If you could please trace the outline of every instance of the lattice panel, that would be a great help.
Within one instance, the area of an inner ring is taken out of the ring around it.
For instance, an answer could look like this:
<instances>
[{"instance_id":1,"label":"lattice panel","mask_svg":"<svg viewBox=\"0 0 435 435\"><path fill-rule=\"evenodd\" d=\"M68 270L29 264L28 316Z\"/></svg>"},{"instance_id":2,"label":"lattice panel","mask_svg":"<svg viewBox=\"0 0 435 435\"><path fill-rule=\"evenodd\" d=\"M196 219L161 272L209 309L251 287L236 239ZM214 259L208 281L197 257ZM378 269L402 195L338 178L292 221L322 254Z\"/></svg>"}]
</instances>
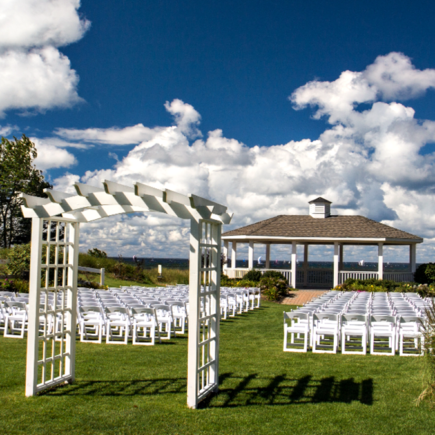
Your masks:
<instances>
[{"instance_id":1,"label":"lattice panel","mask_svg":"<svg viewBox=\"0 0 435 435\"><path fill-rule=\"evenodd\" d=\"M197 297L197 321L189 324L197 330L188 332L197 338L196 349L197 354L195 372L195 390L196 400L190 399L189 406L196 407L197 403L203 399L210 393L217 390L218 382L218 358L219 336L219 325L220 275L220 242L221 225L205 221L199 221L197 229L198 241L197 245L198 259L198 271L196 284L198 289L196 296L191 292L191 297ZM193 376L193 371L188 372Z\"/></svg>"},{"instance_id":2,"label":"lattice panel","mask_svg":"<svg viewBox=\"0 0 435 435\"><path fill-rule=\"evenodd\" d=\"M32 227L31 280L29 319L28 358L26 390L26 395L33 395L44 389L74 379L74 363L76 328L76 300L77 296L76 279L78 255L78 223L60 219L39 219L35 218Z\"/></svg>"}]
</instances>

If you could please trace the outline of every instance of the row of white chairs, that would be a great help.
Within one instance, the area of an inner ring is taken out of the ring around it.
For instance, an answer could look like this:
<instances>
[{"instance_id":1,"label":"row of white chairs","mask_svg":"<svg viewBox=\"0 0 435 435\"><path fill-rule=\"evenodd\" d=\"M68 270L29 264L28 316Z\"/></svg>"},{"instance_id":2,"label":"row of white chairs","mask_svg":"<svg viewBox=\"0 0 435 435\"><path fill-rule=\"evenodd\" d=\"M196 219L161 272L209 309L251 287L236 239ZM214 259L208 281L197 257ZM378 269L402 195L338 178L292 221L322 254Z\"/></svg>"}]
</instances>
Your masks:
<instances>
[{"instance_id":1,"label":"row of white chairs","mask_svg":"<svg viewBox=\"0 0 435 435\"><path fill-rule=\"evenodd\" d=\"M187 330L189 306L188 286L173 286L164 288L129 287L111 288L107 291L78 288L77 311L77 324L80 341L101 343L104 336L107 343L118 343L127 344L131 337L133 344L154 345L156 339L169 339L177 334L184 334ZM28 314L28 294L0 293L0 329L4 329L4 336L23 338L27 330ZM220 306L221 318L225 319L260 307L260 290L256 288L241 289L221 287ZM63 293L41 292L40 307L42 312L48 307L50 315L40 317L40 333L61 333L64 320L61 313ZM202 316L209 314L210 296L206 294L200 298ZM207 291L203 287L202 292Z\"/></svg>"},{"instance_id":2,"label":"row of white chairs","mask_svg":"<svg viewBox=\"0 0 435 435\"><path fill-rule=\"evenodd\" d=\"M337 353L340 347L343 354L359 354L366 355L368 346L372 355L394 355L398 351L400 356L417 356L423 353L424 343L423 326L425 322L425 311L430 305L432 301L424 300L416 294L381 293L339 292L331 291L295 310L290 312L284 312L284 351L307 352L310 347L314 353Z\"/></svg>"}]
</instances>

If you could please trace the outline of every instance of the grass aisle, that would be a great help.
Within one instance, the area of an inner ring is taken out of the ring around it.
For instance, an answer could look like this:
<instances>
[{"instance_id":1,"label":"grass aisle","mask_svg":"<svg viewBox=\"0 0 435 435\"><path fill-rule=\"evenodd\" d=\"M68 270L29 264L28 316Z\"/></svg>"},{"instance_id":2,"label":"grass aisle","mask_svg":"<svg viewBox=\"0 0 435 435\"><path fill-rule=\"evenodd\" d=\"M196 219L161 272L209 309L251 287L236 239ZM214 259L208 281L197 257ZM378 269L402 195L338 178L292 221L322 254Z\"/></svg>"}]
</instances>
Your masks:
<instances>
[{"instance_id":1,"label":"grass aisle","mask_svg":"<svg viewBox=\"0 0 435 435\"><path fill-rule=\"evenodd\" d=\"M221 333L220 394L210 399L198 410L189 410L186 405L187 337L179 337L163 344L150 347L87 344L77 343L77 380L75 384L52 391L35 398L24 398L26 341L0 337L0 434L58 433L63 432L78 434L214 434L359 434L434 434L435 413L426 406L416 408L414 401L422 389L420 358L325 355L286 353L282 352L282 306L265 303L262 309L222 322Z\"/></svg>"}]
</instances>

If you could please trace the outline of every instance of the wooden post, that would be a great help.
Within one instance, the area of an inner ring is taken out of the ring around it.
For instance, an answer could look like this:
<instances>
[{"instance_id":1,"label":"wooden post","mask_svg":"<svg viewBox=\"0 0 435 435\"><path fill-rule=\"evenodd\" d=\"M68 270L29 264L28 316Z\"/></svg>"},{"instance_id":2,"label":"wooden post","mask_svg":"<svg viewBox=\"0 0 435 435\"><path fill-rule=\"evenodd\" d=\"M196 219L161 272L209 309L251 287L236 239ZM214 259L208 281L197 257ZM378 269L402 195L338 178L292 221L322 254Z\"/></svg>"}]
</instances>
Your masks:
<instances>
[{"instance_id":1,"label":"wooden post","mask_svg":"<svg viewBox=\"0 0 435 435\"><path fill-rule=\"evenodd\" d=\"M41 240L43 220L39 218L32 218L31 246L31 258L29 284L29 304L30 308L28 314L27 356L26 375L26 396L31 396L35 395L37 391L38 361L38 351L39 343L38 339L39 331L39 315L40 293L42 248Z\"/></svg>"},{"instance_id":2,"label":"wooden post","mask_svg":"<svg viewBox=\"0 0 435 435\"><path fill-rule=\"evenodd\" d=\"M105 280L105 268L101 268L100 271L100 285L103 286L104 286Z\"/></svg>"},{"instance_id":3,"label":"wooden post","mask_svg":"<svg viewBox=\"0 0 435 435\"><path fill-rule=\"evenodd\" d=\"M188 328L189 332L188 337L188 374L187 397L187 403L190 408L196 408L198 403L197 401L198 391L198 377L197 373L198 363L199 321L200 311L200 306L199 295L201 287L201 263L200 240L201 236L200 229L200 223L192 219L191 221L189 272L189 305Z\"/></svg>"},{"instance_id":4,"label":"wooden post","mask_svg":"<svg viewBox=\"0 0 435 435\"><path fill-rule=\"evenodd\" d=\"M236 268L237 250L237 242L233 241L232 242L231 259L231 268L234 269Z\"/></svg>"},{"instance_id":5,"label":"wooden post","mask_svg":"<svg viewBox=\"0 0 435 435\"><path fill-rule=\"evenodd\" d=\"M254 263L253 265L254 257L254 243L253 241L249 241L248 256L248 269L251 270L254 268Z\"/></svg>"},{"instance_id":6,"label":"wooden post","mask_svg":"<svg viewBox=\"0 0 435 435\"><path fill-rule=\"evenodd\" d=\"M334 256L333 275L333 287L336 287L339 283L339 249L340 247L338 242L334 242Z\"/></svg>"},{"instance_id":7,"label":"wooden post","mask_svg":"<svg viewBox=\"0 0 435 435\"><path fill-rule=\"evenodd\" d=\"M291 281L291 285L295 290L296 288L296 277L297 257L297 246L296 242L292 242L292 252L291 256L292 270Z\"/></svg>"},{"instance_id":8,"label":"wooden post","mask_svg":"<svg viewBox=\"0 0 435 435\"><path fill-rule=\"evenodd\" d=\"M410 244L410 269L411 273L415 273L416 271L416 246L418 246L414 243L415 244Z\"/></svg>"},{"instance_id":9,"label":"wooden post","mask_svg":"<svg viewBox=\"0 0 435 435\"><path fill-rule=\"evenodd\" d=\"M223 269L226 269L227 267L227 263L229 251L229 241L227 240L224 241L223 252L223 256L224 260L223 265Z\"/></svg>"},{"instance_id":10,"label":"wooden post","mask_svg":"<svg viewBox=\"0 0 435 435\"><path fill-rule=\"evenodd\" d=\"M270 243L267 243L266 246L266 262L265 266L267 270L268 269L270 268L270 247L271 249Z\"/></svg>"},{"instance_id":11,"label":"wooden post","mask_svg":"<svg viewBox=\"0 0 435 435\"><path fill-rule=\"evenodd\" d=\"M378 246L378 279L382 280L383 278L383 243L379 243Z\"/></svg>"},{"instance_id":12,"label":"wooden post","mask_svg":"<svg viewBox=\"0 0 435 435\"><path fill-rule=\"evenodd\" d=\"M308 285L308 262L309 252L309 248L307 243L305 243L304 246L304 262L303 266L304 278L304 287L306 288Z\"/></svg>"}]
</instances>

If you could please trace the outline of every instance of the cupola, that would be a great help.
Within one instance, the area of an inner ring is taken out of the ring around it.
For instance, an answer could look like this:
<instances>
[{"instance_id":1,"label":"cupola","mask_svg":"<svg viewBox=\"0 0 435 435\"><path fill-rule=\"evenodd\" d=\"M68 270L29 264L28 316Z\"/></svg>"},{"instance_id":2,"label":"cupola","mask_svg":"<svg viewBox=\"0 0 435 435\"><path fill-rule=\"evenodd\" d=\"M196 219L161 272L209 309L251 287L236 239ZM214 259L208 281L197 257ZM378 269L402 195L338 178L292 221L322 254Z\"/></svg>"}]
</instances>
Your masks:
<instances>
[{"instance_id":1,"label":"cupola","mask_svg":"<svg viewBox=\"0 0 435 435\"><path fill-rule=\"evenodd\" d=\"M309 213L311 217L316 218L326 218L330 216L330 206L331 202L321 197L317 197L319 198L313 200L309 202Z\"/></svg>"}]
</instances>

